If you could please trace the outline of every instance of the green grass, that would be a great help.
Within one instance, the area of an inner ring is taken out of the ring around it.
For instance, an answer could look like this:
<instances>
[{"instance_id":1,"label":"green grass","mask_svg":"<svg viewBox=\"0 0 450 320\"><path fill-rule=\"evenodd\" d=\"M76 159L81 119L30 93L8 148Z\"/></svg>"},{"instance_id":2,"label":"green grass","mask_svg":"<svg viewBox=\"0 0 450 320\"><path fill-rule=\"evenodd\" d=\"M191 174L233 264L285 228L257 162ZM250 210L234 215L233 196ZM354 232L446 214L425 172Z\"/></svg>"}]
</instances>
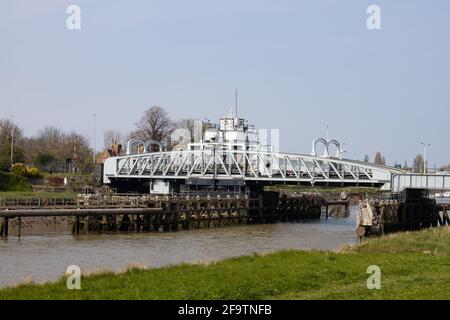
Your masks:
<instances>
[{"instance_id":1,"label":"green grass","mask_svg":"<svg viewBox=\"0 0 450 320\"><path fill-rule=\"evenodd\" d=\"M70 178L88 178L92 176L92 174L90 173L53 173L51 174L47 172L41 172L42 177L45 178L53 177Z\"/></svg>"},{"instance_id":2,"label":"green grass","mask_svg":"<svg viewBox=\"0 0 450 320\"><path fill-rule=\"evenodd\" d=\"M437 228L413 233L404 233L367 241L362 246L350 247L338 253L321 251L282 251L269 254L248 256L207 264L187 264L157 269L131 269L123 273L105 273L81 278L82 291L68 291L64 278L56 282L43 285L27 284L0 290L0 299L450 299L450 228ZM368 265L378 265L382 272L382 290L367 290L366 281L369 276L366 272Z\"/></svg>"},{"instance_id":3,"label":"green grass","mask_svg":"<svg viewBox=\"0 0 450 320\"><path fill-rule=\"evenodd\" d=\"M77 193L73 192L34 192L31 184L26 178L17 176L13 174L5 172L0 172L0 199L3 198L49 198L53 199L72 198L76 197Z\"/></svg>"},{"instance_id":4,"label":"green grass","mask_svg":"<svg viewBox=\"0 0 450 320\"><path fill-rule=\"evenodd\" d=\"M10 191L8 192L14 191L18 192L19 191L23 192L24 191L28 191L32 190L32 186L31 185L26 178L14 175L14 174L4 172L0 172L0 192Z\"/></svg>"},{"instance_id":5,"label":"green grass","mask_svg":"<svg viewBox=\"0 0 450 320\"><path fill-rule=\"evenodd\" d=\"M78 195L77 194L76 192L43 192L23 191L11 191L7 192L0 192L0 199L5 198L37 198L58 199L63 199L74 198Z\"/></svg>"}]
</instances>

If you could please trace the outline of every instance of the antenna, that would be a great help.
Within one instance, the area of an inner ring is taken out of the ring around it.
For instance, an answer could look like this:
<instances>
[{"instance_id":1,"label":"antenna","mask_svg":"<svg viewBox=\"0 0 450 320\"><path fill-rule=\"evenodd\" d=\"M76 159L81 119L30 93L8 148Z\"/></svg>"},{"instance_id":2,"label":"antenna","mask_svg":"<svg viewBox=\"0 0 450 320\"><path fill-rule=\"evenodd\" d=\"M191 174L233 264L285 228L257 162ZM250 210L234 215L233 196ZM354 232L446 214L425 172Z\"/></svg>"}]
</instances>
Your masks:
<instances>
[{"instance_id":1,"label":"antenna","mask_svg":"<svg viewBox=\"0 0 450 320\"><path fill-rule=\"evenodd\" d=\"M238 91L236 88L235 93L235 115L237 119L238 117Z\"/></svg>"}]
</instances>

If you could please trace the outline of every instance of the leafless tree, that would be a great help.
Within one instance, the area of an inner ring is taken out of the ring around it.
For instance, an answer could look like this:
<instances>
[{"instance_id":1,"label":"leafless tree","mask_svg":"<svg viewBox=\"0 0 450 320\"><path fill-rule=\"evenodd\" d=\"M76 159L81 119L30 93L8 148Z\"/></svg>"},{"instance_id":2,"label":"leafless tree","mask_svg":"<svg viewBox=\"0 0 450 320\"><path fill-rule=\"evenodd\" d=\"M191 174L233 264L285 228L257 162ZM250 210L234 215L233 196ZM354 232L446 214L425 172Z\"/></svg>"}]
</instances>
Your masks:
<instances>
[{"instance_id":1,"label":"leafless tree","mask_svg":"<svg viewBox=\"0 0 450 320\"><path fill-rule=\"evenodd\" d=\"M413 162L413 172L415 173L419 173L423 171L424 165L424 160L422 156L423 155L418 154L415 158Z\"/></svg>"},{"instance_id":2,"label":"leafless tree","mask_svg":"<svg viewBox=\"0 0 450 320\"><path fill-rule=\"evenodd\" d=\"M123 136L121 132L116 130L111 129L109 130L104 131L104 146L105 148L109 148L114 144L123 144Z\"/></svg>"},{"instance_id":3,"label":"leafless tree","mask_svg":"<svg viewBox=\"0 0 450 320\"><path fill-rule=\"evenodd\" d=\"M80 172L84 172L88 171L92 163L93 159L93 151L89 145L89 140L84 136L77 133L73 131L73 132L64 135L64 140L63 144L64 150L63 149L65 159L69 158L72 159L76 171Z\"/></svg>"},{"instance_id":4,"label":"leafless tree","mask_svg":"<svg viewBox=\"0 0 450 320\"><path fill-rule=\"evenodd\" d=\"M166 111L162 108L158 106L154 106L149 109L145 111L140 121L136 123L137 130L132 133L130 137L140 139L145 141L150 140L154 140L160 142L168 140L173 129L173 125Z\"/></svg>"},{"instance_id":5,"label":"leafless tree","mask_svg":"<svg viewBox=\"0 0 450 320\"><path fill-rule=\"evenodd\" d=\"M14 135L14 139L16 143L20 143L22 141L23 137L23 130L17 126L14 122L9 119L0 119L0 145L10 145L12 140L12 134Z\"/></svg>"},{"instance_id":6,"label":"leafless tree","mask_svg":"<svg viewBox=\"0 0 450 320\"><path fill-rule=\"evenodd\" d=\"M410 170L409 169L406 159L405 161L402 169L408 171L406 170Z\"/></svg>"},{"instance_id":7,"label":"leafless tree","mask_svg":"<svg viewBox=\"0 0 450 320\"><path fill-rule=\"evenodd\" d=\"M380 165L385 165L385 159L382 155L381 152L377 152L374 159L374 163Z\"/></svg>"}]
</instances>

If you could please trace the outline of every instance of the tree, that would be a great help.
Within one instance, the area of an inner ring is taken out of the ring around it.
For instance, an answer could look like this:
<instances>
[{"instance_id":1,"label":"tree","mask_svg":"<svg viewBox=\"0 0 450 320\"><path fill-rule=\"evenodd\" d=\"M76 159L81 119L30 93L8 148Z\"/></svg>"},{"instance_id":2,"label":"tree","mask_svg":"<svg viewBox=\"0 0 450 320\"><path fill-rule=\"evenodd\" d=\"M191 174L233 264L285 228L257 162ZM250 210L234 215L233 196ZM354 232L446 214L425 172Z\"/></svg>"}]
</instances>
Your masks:
<instances>
[{"instance_id":1,"label":"tree","mask_svg":"<svg viewBox=\"0 0 450 320\"><path fill-rule=\"evenodd\" d=\"M11 168L11 148L10 144L4 144L0 145L0 170L3 171L9 171ZM18 146L14 148L14 163L23 162L25 161L24 151L19 147Z\"/></svg>"},{"instance_id":2,"label":"tree","mask_svg":"<svg viewBox=\"0 0 450 320\"><path fill-rule=\"evenodd\" d=\"M193 119L181 119L179 120L178 120L173 123L173 127L176 131L176 129L182 130L186 130L189 132L190 140L188 141L182 141L185 143L190 143L194 142L194 138L195 132L194 134L195 126L195 120Z\"/></svg>"},{"instance_id":3,"label":"tree","mask_svg":"<svg viewBox=\"0 0 450 320\"><path fill-rule=\"evenodd\" d=\"M364 157L364 162L368 162L366 163L370 162L370 159L368 155L366 154Z\"/></svg>"},{"instance_id":4,"label":"tree","mask_svg":"<svg viewBox=\"0 0 450 320\"><path fill-rule=\"evenodd\" d=\"M418 154L415 158L413 162L413 172L415 173L419 173L423 171L424 164L424 160L421 154Z\"/></svg>"},{"instance_id":5,"label":"tree","mask_svg":"<svg viewBox=\"0 0 450 320\"><path fill-rule=\"evenodd\" d=\"M64 144L65 134L63 130L59 128L52 126L47 126L40 130L34 142L34 147L32 152L36 155L40 153L52 154L54 158L59 161L64 159L65 155L65 150Z\"/></svg>"},{"instance_id":6,"label":"tree","mask_svg":"<svg viewBox=\"0 0 450 320\"><path fill-rule=\"evenodd\" d=\"M14 148L13 157L14 163L21 162L25 161L24 152L22 148L23 140L23 130L20 128L9 119L2 120L1 118L0 123L0 170L7 171L11 169L11 146L14 137Z\"/></svg>"},{"instance_id":7,"label":"tree","mask_svg":"<svg viewBox=\"0 0 450 320\"><path fill-rule=\"evenodd\" d=\"M408 165L406 159L405 161L402 169L406 171L409 170Z\"/></svg>"},{"instance_id":8,"label":"tree","mask_svg":"<svg viewBox=\"0 0 450 320\"><path fill-rule=\"evenodd\" d=\"M85 137L73 131L69 134L65 134L63 146L64 146L64 155L62 160L71 159L73 163L75 171L80 172L86 172L90 171L93 161L93 150L90 148L88 139Z\"/></svg>"},{"instance_id":9,"label":"tree","mask_svg":"<svg viewBox=\"0 0 450 320\"><path fill-rule=\"evenodd\" d=\"M158 106L154 106L149 109L145 111L143 116L141 118L136 124L137 130L132 133L130 137L146 141L150 140L154 140L159 142L168 141L173 130L173 126L172 122L164 109Z\"/></svg>"},{"instance_id":10,"label":"tree","mask_svg":"<svg viewBox=\"0 0 450 320\"><path fill-rule=\"evenodd\" d=\"M109 130L104 131L104 146L107 150L109 148L114 144L122 144L123 142L123 137L122 133L116 130L111 129Z\"/></svg>"},{"instance_id":11,"label":"tree","mask_svg":"<svg viewBox=\"0 0 450 320\"><path fill-rule=\"evenodd\" d=\"M374 163L380 165L385 165L385 160L381 153L382 152L377 152L374 159Z\"/></svg>"},{"instance_id":12,"label":"tree","mask_svg":"<svg viewBox=\"0 0 450 320\"><path fill-rule=\"evenodd\" d=\"M47 168L51 169L49 167L52 162L55 161L55 157L51 154L47 153L39 153L33 162L41 168Z\"/></svg>"},{"instance_id":13,"label":"tree","mask_svg":"<svg viewBox=\"0 0 450 320\"><path fill-rule=\"evenodd\" d=\"M89 142L87 138L75 132L67 133L56 127L49 126L39 131L37 136L25 139L24 144L26 148L28 156L27 162L35 164L41 168L51 169L51 165L56 162L60 164L72 164L72 169L77 172L86 172L90 170L93 158L92 154L92 150L89 146Z\"/></svg>"},{"instance_id":14,"label":"tree","mask_svg":"<svg viewBox=\"0 0 450 320\"><path fill-rule=\"evenodd\" d=\"M9 119L0 119L0 146L6 144L10 145L12 141L12 134L13 134L15 142L15 144L20 144L23 138L23 130L20 128Z\"/></svg>"},{"instance_id":15,"label":"tree","mask_svg":"<svg viewBox=\"0 0 450 320\"><path fill-rule=\"evenodd\" d=\"M206 130L211 125L204 121L187 118L178 120L173 123L173 128L174 130L172 135L176 141L171 141L174 145L179 144L186 144L190 143L199 142L199 139L202 139ZM187 133L187 137L184 136L183 131ZM183 136L181 137L181 133Z\"/></svg>"}]
</instances>

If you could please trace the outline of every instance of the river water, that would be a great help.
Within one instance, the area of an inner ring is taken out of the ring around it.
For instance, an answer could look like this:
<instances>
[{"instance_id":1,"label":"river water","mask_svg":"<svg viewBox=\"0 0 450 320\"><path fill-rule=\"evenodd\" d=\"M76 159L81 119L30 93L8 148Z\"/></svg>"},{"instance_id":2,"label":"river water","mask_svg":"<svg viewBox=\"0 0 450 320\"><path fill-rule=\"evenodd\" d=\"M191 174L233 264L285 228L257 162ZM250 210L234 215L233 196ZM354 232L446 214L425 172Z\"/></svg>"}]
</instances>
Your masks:
<instances>
[{"instance_id":1,"label":"river water","mask_svg":"<svg viewBox=\"0 0 450 320\"><path fill-rule=\"evenodd\" d=\"M338 250L346 245L356 243L355 226L356 207L350 207L350 217L324 219L298 223L285 223L231 227L174 232L170 233L94 234L76 236L58 233L39 235L25 235L21 238L11 237L6 240L0 240L0 288L25 281L43 282L55 280L62 276L69 265L78 265L83 272L93 272L101 270L110 270L117 271L131 265L138 265L148 267L158 267L186 262L197 262L219 260L226 258L285 249L301 249Z\"/></svg>"}]
</instances>

